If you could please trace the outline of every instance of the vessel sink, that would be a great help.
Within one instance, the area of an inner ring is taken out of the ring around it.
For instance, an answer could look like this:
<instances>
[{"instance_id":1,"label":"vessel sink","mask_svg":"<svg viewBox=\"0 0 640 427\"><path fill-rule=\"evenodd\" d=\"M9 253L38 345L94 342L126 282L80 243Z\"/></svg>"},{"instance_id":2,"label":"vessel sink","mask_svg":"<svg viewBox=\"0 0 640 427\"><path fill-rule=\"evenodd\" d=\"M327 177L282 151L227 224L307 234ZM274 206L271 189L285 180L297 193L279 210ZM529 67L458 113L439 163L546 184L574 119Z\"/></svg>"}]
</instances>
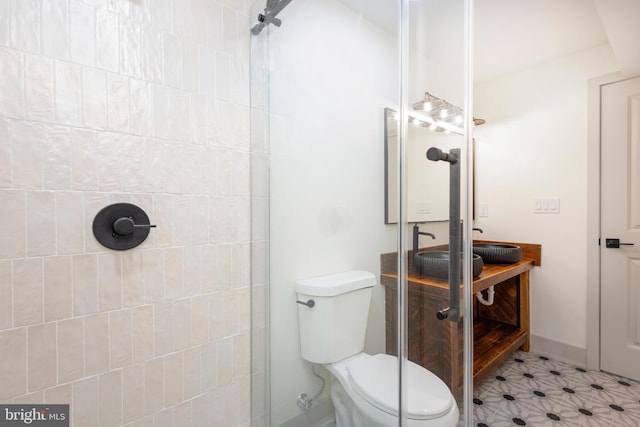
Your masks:
<instances>
[{"instance_id":1,"label":"vessel sink","mask_svg":"<svg viewBox=\"0 0 640 427\"><path fill-rule=\"evenodd\" d=\"M449 269L449 251L423 251L417 253L414 262L414 266L417 272L423 276L434 277L444 279L448 279ZM473 260L473 277L480 275L484 265L482 258L478 255L474 254L472 258ZM461 260L460 272L462 277L462 258Z\"/></svg>"},{"instance_id":2,"label":"vessel sink","mask_svg":"<svg viewBox=\"0 0 640 427\"><path fill-rule=\"evenodd\" d=\"M522 250L520 246L510 244L494 243L474 243L473 248L473 252L481 257L486 264L510 264L518 262L522 259Z\"/></svg>"}]
</instances>

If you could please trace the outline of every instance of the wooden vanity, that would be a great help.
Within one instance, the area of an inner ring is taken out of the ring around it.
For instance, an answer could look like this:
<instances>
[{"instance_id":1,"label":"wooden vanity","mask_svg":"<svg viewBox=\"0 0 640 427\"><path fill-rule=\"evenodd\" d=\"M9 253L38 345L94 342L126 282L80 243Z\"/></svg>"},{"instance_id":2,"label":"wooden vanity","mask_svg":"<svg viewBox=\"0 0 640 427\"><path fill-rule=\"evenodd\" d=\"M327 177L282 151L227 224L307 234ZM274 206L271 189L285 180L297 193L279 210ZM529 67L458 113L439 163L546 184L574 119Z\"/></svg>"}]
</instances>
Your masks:
<instances>
[{"instance_id":1,"label":"wooden vanity","mask_svg":"<svg viewBox=\"0 0 640 427\"><path fill-rule=\"evenodd\" d=\"M488 306L480 304L474 296L473 315L474 358L473 369L474 384L478 384L513 353L519 348L529 351L529 270L541 264L541 245L521 243L478 241L474 243L509 243L521 246L523 253L522 260L514 264L485 264L481 274L473 280L473 295L495 285L494 305ZM409 251L408 302L408 358L439 376L450 388L458 400L461 396L463 380L463 336L462 321L458 323L436 319L436 313L448 306L448 280L419 276L413 269L411 251ZM397 253L381 254L381 283L385 289L386 353L397 355ZM434 246L420 250L446 250L446 246Z\"/></svg>"}]
</instances>

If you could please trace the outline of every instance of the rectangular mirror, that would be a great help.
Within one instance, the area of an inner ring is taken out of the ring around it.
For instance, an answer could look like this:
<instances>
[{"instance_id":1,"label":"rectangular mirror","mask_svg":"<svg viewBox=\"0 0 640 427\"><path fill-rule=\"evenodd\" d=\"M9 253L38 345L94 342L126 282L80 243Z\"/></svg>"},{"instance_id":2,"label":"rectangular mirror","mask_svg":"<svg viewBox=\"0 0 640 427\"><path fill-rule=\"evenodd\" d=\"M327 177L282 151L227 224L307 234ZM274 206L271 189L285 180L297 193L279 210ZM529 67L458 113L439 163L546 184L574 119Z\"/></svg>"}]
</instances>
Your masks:
<instances>
[{"instance_id":1,"label":"rectangular mirror","mask_svg":"<svg viewBox=\"0 0 640 427\"><path fill-rule=\"evenodd\" d=\"M429 147L436 147L446 152L453 148L460 148L464 142L463 136L451 131L433 126L417 113L411 112L407 134L407 211L408 222L423 222L446 221L449 216L449 168L428 160L425 155ZM385 132L384 138L385 150L385 224L394 224L398 222L398 131L398 113L390 108L384 108Z\"/></svg>"}]
</instances>

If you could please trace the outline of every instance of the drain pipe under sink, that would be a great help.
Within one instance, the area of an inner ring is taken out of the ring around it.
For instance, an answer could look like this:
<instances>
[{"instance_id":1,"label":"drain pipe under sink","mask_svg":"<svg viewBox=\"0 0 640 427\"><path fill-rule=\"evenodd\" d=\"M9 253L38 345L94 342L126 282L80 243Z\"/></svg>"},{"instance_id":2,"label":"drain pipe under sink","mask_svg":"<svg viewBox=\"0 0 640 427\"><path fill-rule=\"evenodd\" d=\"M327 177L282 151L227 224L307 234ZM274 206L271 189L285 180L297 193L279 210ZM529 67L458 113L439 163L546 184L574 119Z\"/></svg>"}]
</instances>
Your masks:
<instances>
[{"instance_id":1,"label":"drain pipe under sink","mask_svg":"<svg viewBox=\"0 0 640 427\"><path fill-rule=\"evenodd\" d=\"M476 293L476 297L478 301L482 304L486 306L491 306L494 302L494 297L495 293L494 286L491 286L488 288L487 299L485 299L483 294L482 291Z\"/></svg>"}]
</instances>

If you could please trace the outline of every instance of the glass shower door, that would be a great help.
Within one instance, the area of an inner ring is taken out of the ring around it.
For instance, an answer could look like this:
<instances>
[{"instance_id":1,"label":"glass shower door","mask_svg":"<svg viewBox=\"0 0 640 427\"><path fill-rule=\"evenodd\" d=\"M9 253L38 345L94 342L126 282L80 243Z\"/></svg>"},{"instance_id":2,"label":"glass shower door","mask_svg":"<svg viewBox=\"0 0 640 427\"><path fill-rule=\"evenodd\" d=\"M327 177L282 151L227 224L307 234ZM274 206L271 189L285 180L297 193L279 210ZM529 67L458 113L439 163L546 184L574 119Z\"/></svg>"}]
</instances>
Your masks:
<instances>
[{"instance_id":1,"label":"glass shower door","mask_svg":"<svg viewBox=\"0 0 640 427\"><path fill-rule=\"evenodd\" d=\"M431 418L435 426L457 425L460 417L450 410L455 406L464 414L464 386L465 304L457 312L450 306L448 280L440 278L432 289L414 268L413 231L435 235L416 234L419 248L438 245L444 252L457 245L453 258L466 259L467 211L468 154L465 120L468 101L465 72L465 0L376 1L340 0L257 1L253 11L263 16L252 23L252 293L253 329L252 426L329 427L340 421L341 399L368 402L372 408L360 412L380 414L386 425L407 426L415 419ZM391 367L375 373L374 378L390 378L393 384L382 397L355 380L356 364L349 365L343 379L336 372L352 358L319 365L302 358L299 311L319 309L298 298L296 285L309 279L352 270L372 273L374 278L361 357L354 353L353 360L388 354ZM460 173L459 218L450 221L450 165ZM445 102L438 111L413 105L423 100L427 91ZM450 399L449 416L428 406L434 400ZM427 160L426 151L433 147L456 162ZM356 425L373 426L372 421L347 414ZM437 396L428 395L425 384L436 384ZM416 294L434 293L434 301L416 298ZM450 230L461 232L451 246ZM344 396L334 391L340 387L346 391ZM449 318L438 321L438 312ZM430 364L438 358L440 366Z\"/></svg>"},{"instance_id":2,"label":"glass shower door","mask_svg":"<svg viewBox=\"0 0 640 427\"><path fill-rule=\"evenodd\" d=\"M383 275L382 281L387 283L388 300L397 305L397 333L394 352L404 355L407 361L400 365L402 390L400 404L403 409L402 425L409 425L422 417L417 407L429 413L426 417L441 418L441 425L451 425L445 414L447 410L446 397L458 408L461 424L471 425L472 376L472 336L471 285L474 274L471 259L472 188L471 85L470 67L471 1L459 0L450 1L422 0L405 2L402 61L402 108L398 156L401 160L398 191L401 195L398 217L402 226L398 233L399 246L403 248L397 262L397 283L394 290L394 277ZM410 368L413 362L435 374L450 393L432 405L415 387Z\"/></svg>"}]
</instances>

